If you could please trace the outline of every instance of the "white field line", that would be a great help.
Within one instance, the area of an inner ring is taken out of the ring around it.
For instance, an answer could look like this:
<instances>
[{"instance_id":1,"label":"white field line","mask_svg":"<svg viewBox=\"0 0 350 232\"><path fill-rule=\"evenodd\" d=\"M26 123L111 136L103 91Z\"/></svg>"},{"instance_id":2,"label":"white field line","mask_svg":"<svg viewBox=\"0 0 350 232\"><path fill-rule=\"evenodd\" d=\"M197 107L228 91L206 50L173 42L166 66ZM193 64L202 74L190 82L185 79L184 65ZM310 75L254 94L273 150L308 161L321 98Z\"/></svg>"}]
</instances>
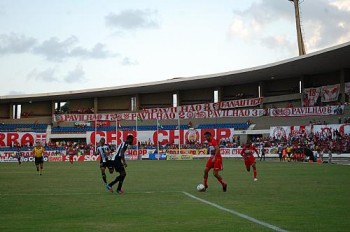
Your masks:
<instances>
[{"instance_id":1,"label":"white field line","mask_svg":"<svg viewBox=\"0 0 350 232\"><path fill-rule=\"evenodd\" d=\"M244 214L238 212L234 210L228 209L216 204L203 199L190 194L186 192L181 192L191 198L206 204L214 207L223 211L225 211L250 221L260 225L271 229L275 231L282 232L287 232L287 231L278 227L262 221L256 219Z\"/></svg>"},{"instance_id":2,"label":"white field line","mask_svg":"<svg viewBox=\"0 0 350 232\"><path fill-rule=\"evenodd\" d=\"M72 193L74 192L64 193L0 193L0 196L72 196L77 195L75 196L84 195L103 195L110 194L106 189L106 192L99 192L91 193L85 192L80 192ZM126 194L152 194L171 193L182 193L182 191L153 191L135 192L128 192L127 190Z\"/></svg>"}]
</instances>

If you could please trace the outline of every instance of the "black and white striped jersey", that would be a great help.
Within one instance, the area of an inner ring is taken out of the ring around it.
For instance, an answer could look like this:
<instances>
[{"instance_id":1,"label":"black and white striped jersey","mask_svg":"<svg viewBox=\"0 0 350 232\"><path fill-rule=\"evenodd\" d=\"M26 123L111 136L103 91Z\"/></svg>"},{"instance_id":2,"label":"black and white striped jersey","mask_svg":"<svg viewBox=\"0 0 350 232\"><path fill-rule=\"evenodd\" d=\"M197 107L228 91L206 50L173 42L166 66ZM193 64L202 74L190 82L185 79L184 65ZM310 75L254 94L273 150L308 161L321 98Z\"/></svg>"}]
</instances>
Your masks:
<instances>
[{"instance_id":1,"label":"black and white striped jersey","mask_svg":"<svg viewBox=\"0 0 350 232\"><path fill-rule=\"evenodd\" d=\"M106 161L111 159L111 157L109 155L109 150L110 152L109 146L105 144L106 145L101 146L101 145L97 147L96 152L96 153L100 155L101 159L102 162L106 162Z\"/></svg>"},{"instance_id":2,"label":"black and white striped jersey","mask_svg":"<svg viewBox=\"0 0 350 232\"><path fill-rule=\"evenodd\" d=\"M121 160L122 154L122 150L124 149L125 151L128 147L128 144L124 142L123 143L119 145L116 151L113 155L112 157L112 161L119 160Z\"/></svg>"}]
</instances>

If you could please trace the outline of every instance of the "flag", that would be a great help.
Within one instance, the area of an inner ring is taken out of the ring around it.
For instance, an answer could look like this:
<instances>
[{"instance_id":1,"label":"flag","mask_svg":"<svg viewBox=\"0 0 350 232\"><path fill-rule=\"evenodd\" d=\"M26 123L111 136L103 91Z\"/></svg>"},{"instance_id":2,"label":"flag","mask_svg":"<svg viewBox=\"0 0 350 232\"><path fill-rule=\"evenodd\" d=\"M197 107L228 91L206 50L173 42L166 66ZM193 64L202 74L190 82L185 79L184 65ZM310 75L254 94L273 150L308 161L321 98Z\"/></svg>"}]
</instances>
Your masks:
<instances>
[{"instance_id":1,"label":"flag","mask_svg":"<svg viewBox=\"0 0 350 232\"><path fill-rule=\"evenodd\" d=\"M36 133L36 141L40 142L41 144L45 144L46 142L46 133Z\"/></svg>"},{"instance_id":2,"label":"flag","mask_svg":"<svg viewBox=\"0 0 350 232\"><path fill-rule=\"evenodd\" d=\"M340 91L340 84L334 84L336 85L322 86L321 89L321 101L324 102L328 102L337 101Z\"/></svg>"},{"instance_id":3,"label":"flag","mask_svg":"<svg viewBox=\"0 0 350 232\"><path fill-rule=\"evenodd\" d=\"M157 128L159 129L163 129L163 127L158 121L157 123Z\"/></svg>"},{"instance_id":4,"label":"flag","mask_svg":"<svg viewBox=\"0 0 350 232\"><path fill-rule=\"evenodd\" d=\"M142 122L143 122L143 119L138 115L136 119L137 121Z\"/></svg>"}]
</instances>

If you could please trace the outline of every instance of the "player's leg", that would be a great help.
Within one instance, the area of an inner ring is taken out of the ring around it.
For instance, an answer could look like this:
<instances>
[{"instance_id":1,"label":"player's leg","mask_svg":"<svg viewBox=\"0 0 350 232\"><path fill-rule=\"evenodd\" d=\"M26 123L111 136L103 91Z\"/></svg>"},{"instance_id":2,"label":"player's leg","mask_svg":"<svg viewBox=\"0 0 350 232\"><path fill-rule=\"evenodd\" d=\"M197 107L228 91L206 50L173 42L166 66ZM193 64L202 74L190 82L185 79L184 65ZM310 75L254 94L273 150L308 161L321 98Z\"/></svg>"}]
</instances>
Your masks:
<instances>
[{"instance_id":1,"label":"player's leg","mask_svg":"<svg viewBox=\"0 0 350 232\"><path fill-rule=\"evenodd\" d=\"M228 191L227 190L227 185L223 179L219 174L219 171L223 170L223 167L222 158L217 158L214 163L214 168L213 173L215 177L220 183L222 186L224 192Z\"/></svg>"},{"instance_id":2,"label":"player's leg","mask_svg":"<svg viewBox=\"0 0 350 232\"><path fill-rule=\"evenodd\" d=\"M207 167L204 169L203 182L204 185L206 190L208 187L208 174L210 170L210 167Z\"/></svg>"},{"instance_id":3,"label":"player's leg","mask_svg":"<svg viewBox=\"0 0 350 232\"><path fill-rule=\"evenodd\" d=\"M39 173L39 162L38 158L35 157L34 160L35 165L38 173Z\"/></svg>"},{"instance_id":4,"label":"player's leg","mask_svg":"<svg viewBox=\"0 0 350 232\"><path fill-rule=\"evenodd\" d=\"M208 174L210 170L210 169L214 167L214 163L212 162L212 158L209 158L206 163L206 165L204 171L203 179L203 183L205 187L206 190L208 187Z\"/></svg>"},{"instance_id":5,"label":"player's leg","mask_svg":"<svg viewBox=\"0 0 350 232\"><path fill-rule=\"evenodd\" d=\"M247 158L243 161L245 162L245 166L247 171L250 172L250 164L248 159Z\"/></svg>"},{"instance_id":6,"label":"player's leg","mask_svg":"<svg viewBox=\"0 0 350 232\"><path fill-rule=\"evenodd\" d=\"M120 171L120 176L117 189L117 193L121 194L122 192L123 194L122 188L124 180L126 176L126 172L124 166Z\"/></svg>"},{"instance_id":7,"label":"player's leg","mask_svg":"<svg viewBox=\"0 0 350 232\"><path fill-rule=\"evenodd\" d=\"M214 169L213 172L213 174L218 181L219 181L223 188L223 191L226 192L227 190L227 185L224 181L222 177L219 175L219 171L218 169Z\"/></svg>"},{"instance_id":8,"label":"player's leg","mask_svg":"<svg viewBox=\"0 0 350 232\"><path fill-rule=\"evenodd\" d=\"M42 159L40 163L40 171L39 172L41 176L43 172L43 156Z\"/></svg>"},{"instance_id":9,"label":"player's leg","mask_svg":"<svg viewBox=\"0 0 350 232\"><path fill-rule=\"evenodd\" d=\"M256 162L253 162L255 163L251 163L253 164L251 165L253 169L253 173L254 181L257 181L257 175Z\"/></svg>"},{"instance_id":10,"label":"player's leg","mask_svg":"<svg viewBox=\"0 0 350 232\"><path fill-rule=\"evenodd\" d=\"M100 167L102 178L104 183L107 184L107 182L105 170L106 169L101 161L100 166Z\"/></svg>"},{"instance_id":11,"label":"player's leg","mask_svg":"<svg viewBox=\"0 0 350 232\"><path fill-rule=\"evenodd\" d=\"M115 167L114 168L114 163L110 160L107 161L107 166L110 174L113 174Z\"/></svg>"},{"instance_id":12,"label":"player's leg","mask_svg":"<svg viewBox=\"0 0 350 232\"><path fill-rule=\"evenodd\" d=\"M126 176L126 172L124 167L121 163L119 164L117 163L115 167L115 171L120 173L119 174L112 182L111 182L106 186L109 186L111 190L113 188L111 187L117 183L118 183L117 192L118 193L122 193L121 187L122 189L123 182Z\"/></svg>"}]
</instances>

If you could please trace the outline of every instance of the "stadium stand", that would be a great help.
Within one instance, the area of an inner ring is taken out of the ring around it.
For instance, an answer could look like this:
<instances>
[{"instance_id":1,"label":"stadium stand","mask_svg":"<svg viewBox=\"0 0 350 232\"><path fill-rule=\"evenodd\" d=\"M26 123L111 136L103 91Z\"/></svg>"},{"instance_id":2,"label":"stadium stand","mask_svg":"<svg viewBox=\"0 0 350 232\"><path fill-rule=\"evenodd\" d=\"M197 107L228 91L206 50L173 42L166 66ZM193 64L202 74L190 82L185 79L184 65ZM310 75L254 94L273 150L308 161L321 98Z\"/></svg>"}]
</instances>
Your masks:
<instances>
[{"instance_id":1,"label":"stadium stand","mask_svg":"<svg viewBox=\"0 0 350 232\"><path fill-rule=\"evenodd\" d=\"M221 109L213 107L208 115L198 115L194 114L180 121L180 130L186 130L192 127L197 130L228 128L235 130L235 136L239 136L242 143L250 139L270 136L270 127L283 126L308 126L312 124L334 124L339 126L344 122L346 127L350 121L350 87L350 42L326 50L287 60L276 63L244 70L185 78L176 78L159 82L138 84L131 86L113 87L61 93L9 96L0 96L0 129L3 144L7 142L5 138L7 132L30 132L47 134L49 140L80 139L86 139L85 135L96 130L111 132L116 131L116 121L111 120L100 126L94 127L94 119L86 120L80 120L84 115L111 114L108 116L128 114L137 114L146 109L157 111L156 107L165 107L161 114L165 112L168 116L161 120L161 126L157 126L158 120L154 117L148 120L144 120L137 125L137 131L154 131L158 129L169 130L179 130L177 120L172 117L174 103L186 113L196 112L195 104L204 104L203 109L212 103L215 107L214 98L214 91L218 91L219 103L225 101L231 102L224 110L240 111L239 113L229 117L214 114ZM323 107L321 112L328 111L330 105L342 107L340 113L335 113L334 107L329 114L313 115L302 114L297 116L284 115L278 116L267 114L272 109L280 109L282 114L290 109L305 109L309 107ZM136 122L129 119L120 122L119 131L136 131ZM72 120L61 120L59 116L70 113L77 113ZM245 101L239 102L243 98L248 98L257 104L250 104ZM307 94L307 90L317 93L315 97ZM263 115L258 114L261 110L265 110ZM237 105L229 105L236 101ZM73 126L76 122L80 126ZM28 114L24 112L36 112Z\"/></svg>"}]
</instances>

